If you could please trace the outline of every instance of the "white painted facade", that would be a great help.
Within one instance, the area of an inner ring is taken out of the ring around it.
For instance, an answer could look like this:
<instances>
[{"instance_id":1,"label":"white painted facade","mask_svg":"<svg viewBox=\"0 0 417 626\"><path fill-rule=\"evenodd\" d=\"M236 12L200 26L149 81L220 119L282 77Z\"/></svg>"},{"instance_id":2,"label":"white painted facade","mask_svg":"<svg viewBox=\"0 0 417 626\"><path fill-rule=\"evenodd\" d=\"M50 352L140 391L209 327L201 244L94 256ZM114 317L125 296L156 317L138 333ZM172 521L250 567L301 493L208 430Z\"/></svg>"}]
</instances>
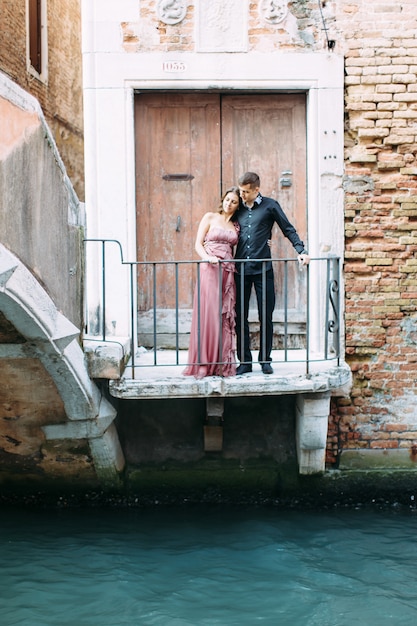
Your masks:
<instances>
[{"instance_id":1,"label":"white painted facade","mask_svg":"<svg viewBox=\"0 0 417 626\"><path fill-rule=\"evenodd\" d=\"M216 0L199 10L196 2L194 51L164 52L150 45L148 50L130 51L123 44L122 24L136 23L141 41L151 40L159 22L157 2L153 14L140 21L140 0L82 0L84 100L85 116L85 169L87 238L114 239L120 242L125 260L136 261L135 155L134 146L134 90L221 90L270 91L301 91L307 93L307 164L308 240L309 251L313 258L331 253L343 257L343 113L344 65L342 56L323 48L315 52L262 49L251 50L248 43L247 25L248 1L235 0L225 9L223 0ZM117 246L106 301L110 314L111 332L120 337L130 335L128 274L119 270ZM95 310L100 306L100 276L98 259L89 252L87 263L87 319L93 319ZM288 11L279 22L279 27L294 31L294 18ZM318 290L312 289L311 309L319 318L322 313L313 299ZM211 10L215 16L217 7L221 19L206 19Z\"/></svg>"}]
</instances>

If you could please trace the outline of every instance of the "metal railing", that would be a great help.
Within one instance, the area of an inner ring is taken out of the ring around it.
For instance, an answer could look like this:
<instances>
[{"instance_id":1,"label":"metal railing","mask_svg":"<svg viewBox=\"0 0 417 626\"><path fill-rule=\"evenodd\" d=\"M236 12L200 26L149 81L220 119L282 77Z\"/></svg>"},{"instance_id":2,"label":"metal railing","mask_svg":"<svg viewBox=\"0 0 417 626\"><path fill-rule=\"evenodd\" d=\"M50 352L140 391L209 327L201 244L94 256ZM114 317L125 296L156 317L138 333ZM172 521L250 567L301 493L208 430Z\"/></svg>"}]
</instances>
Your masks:
<instances>
[{"instance_id":1,"label":"metal railing","mask_svg":"<svg viewBox=\"0 0 417 626\"><path fill-rule=\"evenodd\" d=\"M99 302L94 338L98 341L112 341L111 324L108 320L109 296L108 289L109 279L114 270L114 261L110 268L107 256L109 246L117 246L120 268L126 268L128 289L129 333L131 344L131 366L133 379L136 366L140 367L136 353L138 336L144 335L141 325L141 313L138 308L144 310L148 321L147 335L149 344L146 351L153 350L152 366L158 367L158 352L163 346L160 338L167 330L161 331L158 313L169 309L172 317L169 348L174 354L171 365L185 365L180 356L189 347L184 345L184 337L188 340L189 324L185 330L180 328L181 318L190 312L190 300L181 302L181 276L186 273L186 283L192 282L194 289L200 294L200 267L205 261L125 261L120 241L109 239L85 239L86 253L90 252L92 245L101 247L95 252L100 268L98 272L100 285L96 285ZM298 261L292 258L259 259L263 282L266 275L266 264L272 261L274 272L280 276L279 291L274 326L280 329L274 336L279 341L280 361L287 361L293 350L290 328L293 322L294 310L294 292L298 303L298 326L303 328L297 339L303 343L299 362L305 363L306 375L310 373L310 363L317 361L336 361L339 366L341 353L340 320L340 258L335 256L311 258L309 266L298 272ZM221 281L223 261L218 266L219 276L218 310L221 321L222 309L222 296ZM240 277L244 276L247 260L234 260L241 265ZM252 348L260 349L265 340L263 335ZM223 353L221 331L219 337L219 356ZM197 297L197 315L200 320L200 298ZM261 315L265 316L265 298L262 299ZM145 296L137 294L146 282ZM167 305L166 292L169 288L171 300ZM198 348L200 356L200 327L198 333ZM298 362L292 355L291 362ZM293 281L298 274L299 280ZM242 325L244 316L242 311Z\"/></svg>"}]
</instances>

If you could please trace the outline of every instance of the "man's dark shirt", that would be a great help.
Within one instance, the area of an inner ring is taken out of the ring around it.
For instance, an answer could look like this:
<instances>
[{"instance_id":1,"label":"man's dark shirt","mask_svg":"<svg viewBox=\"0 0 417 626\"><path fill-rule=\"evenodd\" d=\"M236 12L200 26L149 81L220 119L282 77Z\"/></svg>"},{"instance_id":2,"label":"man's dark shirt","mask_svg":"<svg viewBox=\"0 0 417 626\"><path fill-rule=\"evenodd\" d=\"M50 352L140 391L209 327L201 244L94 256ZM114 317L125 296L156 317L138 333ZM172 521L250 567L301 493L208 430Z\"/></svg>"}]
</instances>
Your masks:
<instances>
[{"instance_id":1,"label":"man's dark shirt","mask_svg":"<svg viewBox=\"0 0 417 626\"><path fill-rule=\"evenodd\" d=\"M258 194L251 210L244 203L237 213L237 219L240 226L240 232L235 257L237 259L264 259L271 258L271 251L267 242L272 236L272 228L275 221L282 232L291 242L298 254L303 252L304 246L295 229L286 216L279 203L272 199ZM245 274L256 274L262 272L262 263L250 262L245 264ZM272 262L267 262L264 267L268 272L272 267ZM236 268L239 273L243 264L236 262Z\"/></svg>"}]
</instances>

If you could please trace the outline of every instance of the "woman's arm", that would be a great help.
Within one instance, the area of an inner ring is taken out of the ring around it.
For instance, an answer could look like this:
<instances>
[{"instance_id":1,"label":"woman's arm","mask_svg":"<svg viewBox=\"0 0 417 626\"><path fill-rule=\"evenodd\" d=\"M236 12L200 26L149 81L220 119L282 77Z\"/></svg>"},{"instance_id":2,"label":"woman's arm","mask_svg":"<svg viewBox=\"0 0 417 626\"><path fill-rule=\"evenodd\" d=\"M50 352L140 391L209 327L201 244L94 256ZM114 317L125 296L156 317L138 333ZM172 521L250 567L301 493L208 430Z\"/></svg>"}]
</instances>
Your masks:
<instances>
[{"instance_id":1,"label":"woman's arm","mask_svg":"<svg viewBox=\"0 0 417 626\"><path fill-rule=\"evenodd\" d=\"M206 251L204 247L204 240L207 233L210 227L213 214L211 213L206 213L201 220L198 228L196 237L195 246L195 250L202 260L207 261L211 263L218 263L218 258L214 256L209 255Z\"/></svg>"}]
</instances>

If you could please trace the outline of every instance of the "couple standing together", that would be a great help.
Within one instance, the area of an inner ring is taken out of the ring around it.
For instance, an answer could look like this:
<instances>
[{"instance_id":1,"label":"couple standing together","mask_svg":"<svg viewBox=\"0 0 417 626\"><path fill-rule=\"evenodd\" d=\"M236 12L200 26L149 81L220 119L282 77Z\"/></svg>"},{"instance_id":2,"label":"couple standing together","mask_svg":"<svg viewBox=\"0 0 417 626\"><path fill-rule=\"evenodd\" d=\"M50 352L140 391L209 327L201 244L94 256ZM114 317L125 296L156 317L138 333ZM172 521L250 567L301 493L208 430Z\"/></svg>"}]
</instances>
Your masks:
<instances>
[{"instance_id":1,"label":"couple standing together","mask_svg":"<svg viewBox=\"0 0 417 626\"><path fill-rule=\"evenodd\" d=\"M272 374L271 357L273 334L273 323L272 318L275 305L274 277L271 260L261 263L259 259L271 259L270 244L273 224L277 223L284 236L288 238L297 252L300 264L307 265L310 259L302 241L276 200L260 195L260 177L255 172L247 172L239 178L238 187L232 187L224 193L218 211L205 213L199 225L196 238L195 249L203 261L209 262L201 264L199 286L195 293L187 366L183 373L200 378L207 376L229 376L245 374L252 371L248 315L251 290L255 288L260 326L260 345L258 359L264 374ZM236 368L235 353L235 336L237 340L237 355L241 365ZM233 259L243 259L245 263L234 263ZM220 294L222 310L220 323Z\"/></svg>"}]
</instances>

